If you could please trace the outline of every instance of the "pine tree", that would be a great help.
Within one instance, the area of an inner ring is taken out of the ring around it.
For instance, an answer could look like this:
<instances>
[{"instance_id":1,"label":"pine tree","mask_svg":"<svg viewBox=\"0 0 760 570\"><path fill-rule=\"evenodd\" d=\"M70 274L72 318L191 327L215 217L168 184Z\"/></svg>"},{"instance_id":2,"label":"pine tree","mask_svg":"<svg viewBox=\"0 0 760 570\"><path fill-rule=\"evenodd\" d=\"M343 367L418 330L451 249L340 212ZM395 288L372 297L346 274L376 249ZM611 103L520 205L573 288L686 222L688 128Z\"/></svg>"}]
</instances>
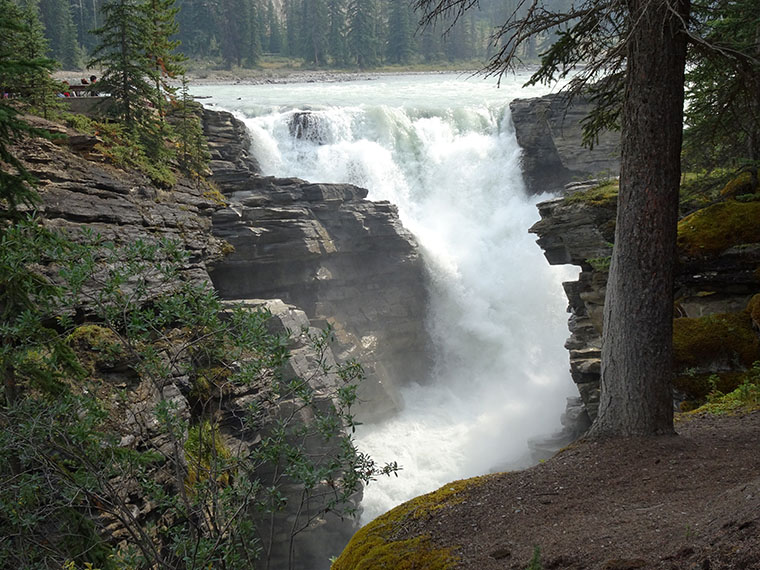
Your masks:
<instances>
[{"instance_id":1,"label":"pine tree","mask_svg":"<svg viewBox=\"0 0 760 570\"><path fill-rule=\"evenodd\" d=\"M696 168L723 166L750 161L760 161L760 3L752 0L721 0L717 2L694 2L695 20L702 22L703 34L707 41L703 44L695 44L691 49L691 63L687 72L687 105L685 111L687 128L685 132L685 158Z\"/></svg>"},{"instance_id":2,"label":"pine tree","mask_svg":"<svg viewBox=\"0 0 760 570\"><path fill-rule=\"evenodd\" d=\"M301 4L300 0L285 0L286 26L287 54L291 57L299 57L300 53L302 22Z\"/></svg>"},{"instance_id":3,"label":"pine tree","mask_svg":"<svg viewBox=\"0 0 760 570\"><path fill-rule=\"evenodd\" d=\"M328 8L329 28L328 37L328 51L334 65L341 67L345 66L348 61L347 29L346 24L346 5L345 0L328 0Z\"/></svg>"},{"instance_id":4,"label":"pine tree","mask_svg":"<svg viewBox=\"0 0 760 570\"><path fill-rule=\"evenodd\" d=\"M369 68L378 64L377 8L375 0L349 0L348 10L349 32L349 46L352 57L360 68Z\"/></svg>"},{"instance_id":5,"label":"pine tree","mask_svg":"<svg viewBox=\"0 0 760 570\"><path fill-rule=\"evenodd\" d=\"M146 12L137 0L109 0L102 8L104 22L102 27L94 31L100 41L87 67L100 67L105 70L99 80L101 90L110 93L115 115L121 119L129 132L136 133L138 124L145 119L149 112L148 104L156 99L155 87L151 81L153 65L148 56L148 43L145 31L151 29L151 24L146 21Z\"/></svg>"},{"instance_id":6,"label":"pine tree","mask_svg":"<svg viewBox=\"0 0 760 570\"><path fill-rule=\"evenodd\" d=\"M392 63L405 64L410 62L413 52L413 33L414 33L412 21L413 17L409 4L407 0L391 0L388 27L387 54L388 60Z\"/></svg>"},{"instance_id":7,"label":"pine tree","mask_svg":"<svg viewBox=\"0 0 760 570\"><path fill-rule=\"evenodd\" d=\"M271 0L269 0L267 7L267 19L268 37L267 48L270 53L280 53L283 48L282 25Z\"/></svg>"},{"instance_id":8,"label":"pine tree","mask_svg":"<svg viewBox=\"0 0 760 570\"><path fill-rule=\"evenodd\" d=\"M302 56L306 61L319 66L327 63L328 37L328 12L325 0L303 0L301 8L302 10L302 21L304 24L301 35L301 52Z\"/></svg>"},{"instance_id":9,"label":"pine tree","mask_svg":"<svg viewBox=\"0 0 760 570\"><path fill-rule=\"evenodd\" d=\"M77 39L77 31L74 21L71 6L68 0L41 0L39 4L40 16L47 37L49 41L49 50L48 55L60 62L63 67L69 69L77 69L81 61L81 53Z\"/></svg>"},{"instance_id":10,"label":"pine tree","mask_svg":"<svg viewBox=\"0 0 760 570\"><path fill-rule=\"evenodd\" d=\"M174 119L174 126L177 142L177 161L181 170L187 175L196 180L200 179L208 169L209 153L198 113L200 106L192 100L192 96L189 94L187 78L183 76L179 99L172 115Z\"/></svg>"}]
</instances>

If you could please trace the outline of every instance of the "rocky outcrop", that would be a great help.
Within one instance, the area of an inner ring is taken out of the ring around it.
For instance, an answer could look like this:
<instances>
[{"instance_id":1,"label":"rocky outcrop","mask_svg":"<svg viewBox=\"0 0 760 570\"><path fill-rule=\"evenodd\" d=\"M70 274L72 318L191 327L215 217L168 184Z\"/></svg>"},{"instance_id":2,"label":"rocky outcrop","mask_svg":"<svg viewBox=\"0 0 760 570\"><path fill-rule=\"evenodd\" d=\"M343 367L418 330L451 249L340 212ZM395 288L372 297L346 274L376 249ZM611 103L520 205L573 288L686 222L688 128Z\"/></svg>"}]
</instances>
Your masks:
<instances>
[{"instance_id":1,"label":"rocky outcrop","mask_svg":"<svg viewBox=\"0 0 760 570\"><path fill-rule=\"evenodd\" d=\"M745 310L753 296L760 292L757 268L760 263L760 244L748 238L750 243L744 243L741 232L732 218L720 220L714 210L728 210L720 203L696 212L698 217L686 217L679 224L679 260L674 291L675 402L698 400L715 388L715 373L726 374L717 380L721 390L732 390L742 375L760 356L755 335L751 330L750 316ZM569 186L563 195L538 204L541 219L529 231L539 236L538 242L550 264L573 264L581 268L578 281L563 284L569 303L570 312L569 327L571 335L564 346L569 350L571 375L578 388L586 412L592 422L598 411L603 311L616 212L616 188L610 184L606 194L591 184ZM748 205L734 202L730 209L737 211L743 224L755 224L742 211ZM709 250L713 233L725 242L721 248ZM699 232L706 234L707 242L702 244ZM730 225L729 229L721 230L721 223Z\"/></svg>"},{"instance_id":2,"label":"rocky outcrop","mask_svg":"<svg viewBox=\"0 0 760 570\"><path fill-rule=\"evenodd\" d=\"M527 188L530 193L560 192L567 183L597 177L613 177L619 173L619 133L603 131L592 150L585 148L582 143L582 123L592 106L585 97L579 95L570 100L566 94L551 94L538 98L513 100L509 105L518 143L522 149L522 167Z\"/></svg>"},{"instance_id":3,"label":"rocky outcrop","mask_svg":"<svg viewBox=\"0 0 760 570\"><path fill-rule=\"evenodd\" d=\"M300 179L251 176L245 173L235 180L217 178L219 186L230 204L213 215L214 234L228 242L235 251L213 264L210 273L216 287L225 299L258 298L280 298L304 309L314 324L333 326L341 348L339 359L354 358L362 364L368 377L360 389L360 399L371 403L360 414L363 422L386 417L400 406L398 387L407 382L425 378L428 365L424 324L426 297L424 270L414 238L399 222L396 207L387 202L366 201L367 190L344 184L313 184ZM214 124L207 124L205 130L221 156L237 155L225 140L217 142ZM247 144L247 139L239 139L230 145Z\"/></svg>"},{"instance_id":4,"label":"rocky outcrop","mask_svg":"<svg viewBox=\"0 0 760 570\"><path fill-rule=\"evenodd\" d=\"M215 111L203 108L202 113L202 123L210 154L211 181L228 191L243 190L247 187L248 182L256 177L260 170L258 163L250 154L251 140L245 125L234 117L231 113L223 111Z\"/></svg>"},{"instance_id":5,"label":"rocky outcrop","mask_svg":"<svg viewBox=\"0 0 760 570\"><path fill-rule=\"evenodd\" d=\"M215 182L239 202L225 207L216 193L182 178L171 190L159 190L142 174L115 168L90 144L81 144L82 134L39 120L34 124L60 134L56 142L36 138L23 141L16 150L25 167L37 178L41 202L38 207L48 226L61 229L77 240L83 228L115 243L155 242L163 237L179 242L189 255L179 271L181 281L212 288L209 266L224 295L250 306L263 306L273 314L271 327L290 334L290 355L284 376L309 379L317 406L330 406L338 379L335 370L336 359L329 349L318 355L307 338L317 333L314 325L333 324L340 340L341 357L367 358L368 370L377 378L390 378L396 369L382 361L395 350L400 359L407 355L412 371L422 359L414 347L420 347L422 334L418 318L425 299L402 288L422 290L419 261L413 241L399 224L393 206L364 201L365 191L352 187L315 185L293 180L279 181L258 176L256 163L247 152L248 139L243 125L228 114L205 112ZM113 417L124 447L176 453L157 424L157 404L168 401L182 420L195 415L192 379L176 370L159 385L140 378L127 362L119 370L107 369L107 385L126 390L122 396L103 393L107 401L123 398L123 416ZM292 548L300 568L321 568L356 530L354 520L320 512L326 505L312 500L305 507L300 503L302 488L293 483L282 491L294 499L274 517L273 550L268 554L274 567L284 567L290 555L290 533L295 516L309 520L309 531L299 533ZM246 454L262 437L242 438L236 420L262 390L261 385L225 390L216 401L214 414L226 446ZM155 522L158 505L145 496L136 482L125 478L109 481L133 524ZM129 537L122 520L104 515L96 522L111 545ZM176 474L161 467L149 474L156 485L168 488L176 482ZM278 291L289 301L299 301L310 310L311 321L302 310L273 297ZM279 402L283 415L292 416L293 403ZM169 289L154 289L146 303L165 294ZM232 242L239 251L224 259ZM316 455L326 453L324 446L311 451Z\"/></svg>"},{"instance_id":6,"label":"rocky outcrop","mask_svg":"<svg viewBox=\"0 0 760 570\"><path fill-rule=\"evenodd\" d=\"M153 185L147 177L137 172L127 172L110 165L102 155L90 152L91 146L82 147L79 141L84 137L79 133L66 130L40 119L28 118L34 125L43 129L53 130L63 138L55 139L57 144L42 138L28 139L19 146L19 153L26 168L37 179L41 200L38 210L49 226L68 231L76 239L79 229L85 228L107 240L123 243L133 243L139 240L152 241L164 239L178 240L190 255L182 270L185 279L211 285L205 263L221 255L222 241L210 233L212 212L220 206L201 188L182 178L171 190L162 190Z\"/></svg>"}]
</instances>

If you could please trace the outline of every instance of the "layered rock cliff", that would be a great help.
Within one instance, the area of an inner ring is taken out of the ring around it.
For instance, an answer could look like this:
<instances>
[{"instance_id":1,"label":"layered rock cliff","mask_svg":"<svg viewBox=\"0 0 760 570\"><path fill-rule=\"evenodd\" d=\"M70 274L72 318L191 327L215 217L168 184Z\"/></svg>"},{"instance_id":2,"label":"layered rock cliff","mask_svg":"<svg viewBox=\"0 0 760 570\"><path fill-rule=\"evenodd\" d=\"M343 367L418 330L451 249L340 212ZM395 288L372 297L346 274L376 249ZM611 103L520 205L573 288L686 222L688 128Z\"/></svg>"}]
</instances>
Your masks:
<instances>
[{"instance_id":1,"label":"layered rock cliff","mask_svg":"<svg viewBox=\"0 0 760 570\"><path fill-rule=\"evenodd\" d=\"M753 297L760 292L757 268L760 264L760 234L754 230L755 187L740 201L718 195L710 198L706 206L694 210L689 204L684 208L690 212L679 221L679 257L674 294L674 348L675 352L674 403L686 409L701 402L712 391L729 392L745 380L755 362L760 360L760 343L753 328L757 328ZM565 346L569 350L571 374L578 387L586 412L592 421L596 416L599 403L599 380L601 369L601 340L606 283L613 244L617 189L614 183L603 186L592 184L569 186L563 195L538 204L541 219L529 230L539 236L538 242L550 264L572 264L582 268L578 281L564 284L570 307L569 327L571 334Z\"/></svg>"},{"instance_id":2,"label":"layered rock cliff","mask_svg":"<svg viewBox=\"0 0 760 570\"><path fill-rule=\"evenodd\" d=\"M251 175L258 167L246 157L250 142L241 123L228 113L204 112L205 131L211 143L213 177L229 204L213 214L213 233L233 246L234 251L211 265L210 278L225 299L280 298L304 309L314 324L333 326L340 345L339 359L355 359L362 363L367 376L360 389L360 399L372 403L360 412L363 422L386 417L400 406L398 387L410 381L424 379L428 368L427 334L424 327L426 301L425 272L414 238L399 222L396 207L390 203L367 201L367 190L346 184L317 184L298 179L284 179Z\"/></svg>"},{"instance_id":3,"label":"layered rock cliff","mask_svg":"<svg viewBox=\"0 0 760 570\"><path fill-rule=\"evenodd\" d=\"M561 191L566 184L597 177L615 177L619 171L619 133L606 131L601 132L592 149L583 147L582 122L592 107L586 98L580 95L570 99L566 94L551 94L539 98L516 99L509 104L518 143L522 149L522 164L525 181L528 191L533 194Z\"/></svg>"},{"instance_id":4,"label":"layered rock cliff","mask_svg":"<svg viewBox=\"0 0 760 570\"><path fill-rule=\"evenodd\" d=\"M143 174L114 167L95 147L96 139L42 120L31 119L38 127L58 133L56 142L30 137L16 147L18 157L38 182L41 201L38 208L47 226L66 231L73 239L81 239L83 228L116 244L154 243L163 238L174 240L190 255L179 269L179 280L206 288L217 287L222 297L272 311L271 328L289 335L290 360L285 375L307 379L316 395L315 406L329 406L336 384L335 363L352 357L364 365L372 381L363 394L378 417L391 412L398 403L394 387L407 378L418 378L425 373L424 276L414 240L400 224L393 205L366 201L366 191L352 186L311 184L301 180L264 178L248 152L249 141L244 126L228 114L205 111L204 123L211 151L213 179L228 198L182 178L171 190L158 189ZM191 421L197 411L198 387L187 374L176 371L157 384L142 379L127 361L116 369L110 364L95 373L110 390L125 388L124 417L113 417L122 445L132 449L152 449L170 453L156 413L160 402L170 402L182 421ZM291 552L296 552L297 568L320 568L357 528L353 519L320 514L323 504L318 501L302 506L298 485L287 487L294 499L273 519L277 522L271 536L275 548L268 554L274 567L286 565ZM242 439L235 420L262 388L257 386L218 392L213 415L225 446L239 450L252 449L260 439ZM143 526L156 519L158 505L141 493L135 480L112 480L132 524ZM114 545L128 536L129 530L119 518L104 516L95 521L104 540ZM329 323L339 339L336 356L329 349L318 355L308 338ZM300 517L310 520L309 531L299 533L292 547L290 543L292 522ZM174 475L161 466L149 473L159 485L168 485ZM154 288L148 303L168 293L169 289ZM80 330L83 340L100 331L98 327ZM279 408L272 408L270 421L276 421ZM108 401L118 396L102 392ZM87 308L77 317L87 319ZM287 402L281 413L290 414Z\"/></svg>"}]
</instances>

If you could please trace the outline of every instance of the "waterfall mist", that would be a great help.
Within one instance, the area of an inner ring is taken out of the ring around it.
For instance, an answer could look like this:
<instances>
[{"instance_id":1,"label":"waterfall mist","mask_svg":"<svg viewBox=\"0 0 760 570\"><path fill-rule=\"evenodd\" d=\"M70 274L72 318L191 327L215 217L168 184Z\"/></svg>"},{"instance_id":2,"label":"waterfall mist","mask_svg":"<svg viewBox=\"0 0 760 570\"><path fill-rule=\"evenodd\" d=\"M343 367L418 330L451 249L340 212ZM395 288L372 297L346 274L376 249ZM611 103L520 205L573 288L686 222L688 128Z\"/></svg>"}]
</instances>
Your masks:
<instances>
[{"instance_id":1,"label":"waterfall mist","mask_svg":"<svg viewBox=\"0 0 760 570\"><path fill-rule=\"evenodd\" d=\"M431 304L427 325L435 344L433 379L411 378L403 393L404 410L386 421L359 427L356 436L358 446L379 461L397 461L402 468L399 477L373 482L365 491L363 523L412 497L435 489L451 480L529 464L528 439L557 430L566 397L574 393L563 343L567 335L565 301L560 282L574 277L571 269L549 267L528 228L538 217L535 205L542 197L526 197L519 166L519 151L510 121L508 103L514 96L536 96L540 89L520 90L524 77L505 79L501 90L492 83L450 75L393 77L371 82L270 86L196 87L193 92L213 95L216 104L239 113L251 130L255 155L265 174L297 177L316 182L349 182L368 189L370 200L388 200L398 206L402 223L418 237L430 276ZM294 114L307 110L313 116L309 136L294 137L291 126Z\"/></svg>"}]
</instances>

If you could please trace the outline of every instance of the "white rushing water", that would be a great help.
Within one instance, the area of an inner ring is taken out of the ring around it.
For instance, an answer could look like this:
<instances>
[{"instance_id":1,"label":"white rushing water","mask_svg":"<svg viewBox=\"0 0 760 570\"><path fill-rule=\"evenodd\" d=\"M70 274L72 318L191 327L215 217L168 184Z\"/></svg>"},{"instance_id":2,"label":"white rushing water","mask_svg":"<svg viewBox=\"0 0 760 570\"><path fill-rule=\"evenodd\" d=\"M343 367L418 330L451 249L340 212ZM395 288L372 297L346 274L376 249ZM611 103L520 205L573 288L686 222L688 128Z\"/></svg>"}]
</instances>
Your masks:
<instances>
[{"instance_id":1,"label":"white rushing water","mask_svg":"<svg viewBox=\"0 0 760 570\"><path fill-rule=\"evenodd\" d=\"M372 81L256 86L197 86L192 93L211 98L203 102L236 112L252 132L254 152L265 174L297 177L316 182L350 182L369 189L369 199L390 201L398 205L402 221L417 237L433 280L428 325L435 341L436 378L425 386L412 383L404 392L405 409L397 416L377 425L362 426L357 433L358 446L381 462L395 459L403 469L398 477L373 483L365 490L364 523L404 500L435 489L452 480L523 465L528 461L528 439L557 431L566 396L574 394L563 344L567 334L566 300L560 282L575 277L571 269L550 267L527 229L538 219L536 203L545 197L526 197L519 167L519 152L507 106L511 98L541 95L546 88L520 89L527 76L506 77L498 90L494 81L451 74L382 77ZM322 144L293 138L288 127L293 113L307 108L320 117Z\"/></svg>"}]
</instances>

